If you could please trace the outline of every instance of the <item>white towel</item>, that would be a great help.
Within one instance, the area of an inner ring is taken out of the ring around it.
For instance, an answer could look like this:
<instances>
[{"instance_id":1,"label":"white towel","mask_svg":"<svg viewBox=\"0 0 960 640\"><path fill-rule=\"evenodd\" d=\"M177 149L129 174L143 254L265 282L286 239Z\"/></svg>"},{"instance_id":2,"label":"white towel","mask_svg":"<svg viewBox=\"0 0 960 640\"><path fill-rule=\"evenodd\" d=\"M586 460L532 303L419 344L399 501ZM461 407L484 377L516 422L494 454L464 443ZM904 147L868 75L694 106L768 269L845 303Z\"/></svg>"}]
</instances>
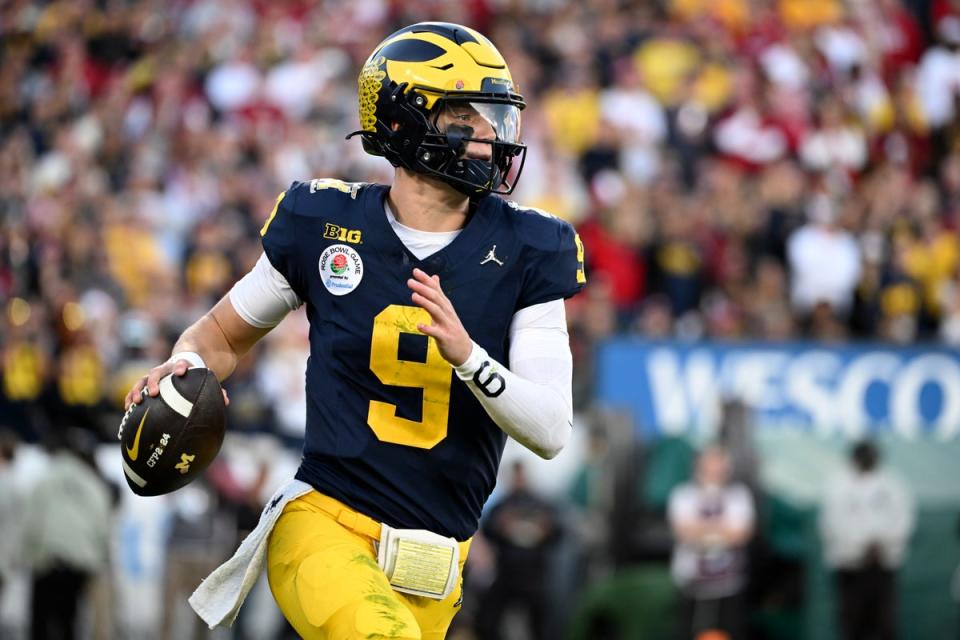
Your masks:
<instances>
[{"instance_id":1,"label":"white towel","mask_svg":"<svg viewBox=\"0 0 960 640\"><path fill-rule=\"evenodd\" d=\"M291 480L276 492L264 508L257 526L243 541L233 556L215 570L201 583L188 600L192 608L212 629L219 625L231 626L237 616L241 606L263 570L267 540L286 504L312 490L310 484L297 480Z\"/></svg>"}]
</instances>

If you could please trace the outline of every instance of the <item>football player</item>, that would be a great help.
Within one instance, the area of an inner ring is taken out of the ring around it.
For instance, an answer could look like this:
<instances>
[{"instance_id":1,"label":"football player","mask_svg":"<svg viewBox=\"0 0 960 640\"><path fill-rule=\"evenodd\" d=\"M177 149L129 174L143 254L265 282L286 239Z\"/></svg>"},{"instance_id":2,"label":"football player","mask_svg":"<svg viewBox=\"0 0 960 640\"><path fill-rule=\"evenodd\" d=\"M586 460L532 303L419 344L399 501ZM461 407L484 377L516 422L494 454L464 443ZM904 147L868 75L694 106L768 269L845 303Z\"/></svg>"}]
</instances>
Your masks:
<instances>
[{"instance_id":1,"label":"football player","mask_svg":"<svg viewBox=\"0 0 960 640\"><path fill-rule=\"evenodd\" d=\"M507 435L546 459L556 456L568 440L572 424L571 382L572 366L563 301L585 285L583 248L571 226L547 214L515 205L500 196L512 193L526 150L520 139L520 112L525 106L500 53L489 40L473 29L449 23L420 23L392 34L371 53L359 76L360 136L365 151L387 158L396 168L392 186L319 180L296 183L280 195L261 231L264 253L253 269L207 314L184 332L169 361L155 368L128 393L127 403L140 401L141 389L156 397L160 377L206 365L221 379L228 377L242 355L289 312L305 304L310 325L305 448L297 477L266 506L259 526L234 557L200 586L190 603L210 625L231 621L265 558L271 591L291 624L304 638L443 638L461 602L461 571L485 501L492 491Z\"/></svg>"}]
</instances>

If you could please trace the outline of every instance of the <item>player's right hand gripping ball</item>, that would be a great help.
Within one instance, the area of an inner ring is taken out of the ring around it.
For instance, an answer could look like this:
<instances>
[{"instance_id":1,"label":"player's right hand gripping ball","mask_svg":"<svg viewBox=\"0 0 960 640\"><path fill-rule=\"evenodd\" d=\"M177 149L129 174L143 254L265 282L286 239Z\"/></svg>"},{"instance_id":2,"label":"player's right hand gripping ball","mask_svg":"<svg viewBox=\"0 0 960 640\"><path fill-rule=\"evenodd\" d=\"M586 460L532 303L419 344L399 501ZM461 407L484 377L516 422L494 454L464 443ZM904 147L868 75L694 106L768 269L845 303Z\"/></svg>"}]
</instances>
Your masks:
<instances>
[{"instance_id":1,"label":"player's right hand gripping ball","mask_svg":"<svg viewBox=\"0 0 960 640\"><path fill-rule=\"evenodd\" d=\"M141 403L131 405L123 417L118 435L121 445L121 452L124 474L131 489L140 496L154 496L168 493L183 487L201 474L217 455L222 444L225 432L225 406L220 384L212 371L204 368L188 369L184 376L169 375L159 381L160 394L154 398L146 395Z\"/></svg>"}]
</instances>

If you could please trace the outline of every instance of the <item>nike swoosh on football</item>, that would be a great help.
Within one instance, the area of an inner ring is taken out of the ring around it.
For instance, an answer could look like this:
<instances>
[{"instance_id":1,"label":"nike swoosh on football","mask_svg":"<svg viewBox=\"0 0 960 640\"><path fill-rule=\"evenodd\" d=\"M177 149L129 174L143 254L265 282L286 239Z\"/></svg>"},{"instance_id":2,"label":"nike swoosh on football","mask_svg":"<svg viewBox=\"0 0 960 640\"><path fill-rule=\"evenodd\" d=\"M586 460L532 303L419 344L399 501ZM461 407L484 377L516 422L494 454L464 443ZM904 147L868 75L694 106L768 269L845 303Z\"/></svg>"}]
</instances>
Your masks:
<instances>
[{"instance_id":1,"label":"nike swoosh on football","mask_svg":"<svg viewBox=\"0 0 960 640\"><path fill-rule=\"evenodd\" d=\"M135 436L132 448L126 448L126 451L131 461L136 461L139 453L139 444L141 432L150 408L148 408L144 414L141 420L136 433Z\"/></svg>"}]
</instances>

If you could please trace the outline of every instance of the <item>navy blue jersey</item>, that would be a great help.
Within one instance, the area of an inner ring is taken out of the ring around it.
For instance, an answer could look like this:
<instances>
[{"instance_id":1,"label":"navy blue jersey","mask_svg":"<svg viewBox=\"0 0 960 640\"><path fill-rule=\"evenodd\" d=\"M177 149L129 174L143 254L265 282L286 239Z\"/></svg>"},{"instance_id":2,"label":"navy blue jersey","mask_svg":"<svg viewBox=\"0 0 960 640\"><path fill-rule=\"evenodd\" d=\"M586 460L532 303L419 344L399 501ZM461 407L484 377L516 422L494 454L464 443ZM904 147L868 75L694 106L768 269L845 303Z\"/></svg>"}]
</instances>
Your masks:
<instances>
[{"instance_id":1,"label":"navy blue jersey","mask_svg":"<svg viewBox=\"0 0 960 640\"><path fill-rule=\"evenodd\" d=\"M429 314L412 302L407 282L415 266L438 277L470 337L501 363L509 363L508 332L514 313L525 307L574 295L585 283L582 246L570 224L490 195L477 202L465 228L447 247L421 261L409 252L391 228L383 206L389 187L325 180L295 183L281 197L262 231L265 254L304 302L310 323L310 356L306 373L307 418L304 456L297 476L322 492L388 525L401 528L423 528L462 540L474 534L483 505L493 488L506 437L440 354L435 342L417 330L417 323L430 324Z\"/></svg>"}]
</instances>

